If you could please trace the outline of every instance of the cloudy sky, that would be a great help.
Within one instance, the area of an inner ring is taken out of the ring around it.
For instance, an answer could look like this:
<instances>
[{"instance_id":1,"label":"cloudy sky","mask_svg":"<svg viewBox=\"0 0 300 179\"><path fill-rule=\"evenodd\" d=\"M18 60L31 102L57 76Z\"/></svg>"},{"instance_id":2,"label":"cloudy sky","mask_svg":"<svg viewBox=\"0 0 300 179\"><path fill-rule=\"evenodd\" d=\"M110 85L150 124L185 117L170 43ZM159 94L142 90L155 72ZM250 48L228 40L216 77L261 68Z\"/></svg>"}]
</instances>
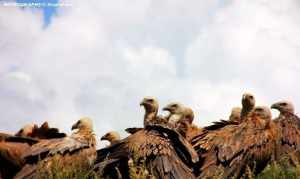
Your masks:
<instances>
[{"instance_id":1,"label":"cloudy sky","mask_svg":"<svg viewBox=\"0 0 300 179\"><path fill-rule=\"evenodd\" d=\"M196 114L196 123L203 126L221 118L227 118L232 106L239 106L242 93L247 91L255 94L258 104L267 105L282 99L290 99L295 103L296 111L300 112L300 87L298 79L300 73L300 0L192 0L188 1L178 0L126 0L94 0L50 1L33 1L59 3L59 7L22 8L7 4L8 0L0 0L0 129L2 131L14 132L24 124L34 122L39 124L45 120L69 133L71 124L82 116L89 116L94 120L96 133L101 135L110 130L122 131L126 127L142 125L144 110L138 106L143 96L154 96L159 100L161 108L169 102L178 101L193 108ZM28 0L18 0L18 2L33 2Z\"/></svg>"}]
</instances>

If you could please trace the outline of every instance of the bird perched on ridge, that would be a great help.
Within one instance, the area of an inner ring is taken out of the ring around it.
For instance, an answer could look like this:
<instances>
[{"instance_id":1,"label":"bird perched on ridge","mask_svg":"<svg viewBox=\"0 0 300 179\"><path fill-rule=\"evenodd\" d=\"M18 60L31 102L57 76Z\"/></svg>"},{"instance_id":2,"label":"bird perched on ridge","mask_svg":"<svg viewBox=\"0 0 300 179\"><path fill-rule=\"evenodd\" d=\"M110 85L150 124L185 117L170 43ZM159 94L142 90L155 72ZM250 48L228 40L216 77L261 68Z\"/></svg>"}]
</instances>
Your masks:
<instances>
[{"instance_id":1,"label":"bird perched on ridge","mask_svg":"<svg viewBox=\"0 0 300 179\"><path fill-rule=\"evenodd\" d=\"M276 130L274 129L274 125L271 120L271 113L269 108L264 106L257 106L253 111L252 115L248 116L240 125L229 125L224 127L219 130L213 131L197 139L193 145L197 151L202 161L199 163L198 170L199 177L202 178L220 176L220 174L223 178L234 177L240 177L247 167L253 169L254 173L258 173L271 161L273 152L275 147L275 138Z\"/></svg>"},{"instance_id":2,"label":"bird perched on ridge","mask_svg":"<svg viewBox=\"0 0 300 179\"><path fill-rule=\"evenodd\" d=\"M287 101L283 100L285 101L280 101L276 103L271 106L272 109L277 109L280 113L279 115L274 121L278 130L277 144L276 149L276 160L279 161L285 157L287 157L289 161L289 163L296 166L296 165L300 164L300 121L299 117L295 114L294 106L291 102Z\"/></svg>"},{"instance_id":3,"label":"bird perched on ridge","mask_svg":"<svg viewBox=\"0 0 300 179\"><path fill-rule=\"evenodd\" d=\"M0 175L4 178L8 179L13 177L23 166L25 161L23 160L22 155L28 151L32 145L37 143L41 141L41 139L54 138L61 138L67 135L63 133L60 133L58 129L54 128L50 128L46 122L39 127L35 124L28 124L23 127L14 135L4 134L0 134Z\"/></svg>"},{"instance_id":4,"label":"bird perched on ridge","mask_svg":"<svg viewBox=\"0 0 300 179\"><path fill-rule=\"evenodd\" d=\"M77 130L70 136L62 138L43 140L38 143L34 144L23 156L25 160L26 164L22 169L16 176L15 179L26 178L39 178L42 176L46 178L53 175L52 171L53 167L64 168L70 167L74 167L74 164L78 164L80 165L75 167L85 168L90 167L93 163L96 157L96 141L93 132L93 125L91 119L87 118L82 118L72 126L72 130Z\"/></svg>"},{"instance_id":5,"label":"bird perched on ridge","mask_svg":"<svg viewBox=\"0 0 300 179\"><path fill-rule=\"evenodd\" d=\"M108 147L98 150L97 153L98 154L95 166L95 171L100 171L101 177L108 178L130 178L133 172L136 177L141 177L145 174L148 176L153 176L158 179L171 178L194 178L192 170L188 167L199 160L197 154L187 140L182 137L179 133L165 125L147 123L150 121L156 120L155 117L157 114L157 106L153 101L147 98L142 101L145 108L145 116L144 120L147 124L141 129L135 130L131 135ZM149 117L151 117L150 120L145 120Z\"/></svg>"},{"instance_id":6,"label":"bird perched on ridge","mask_svg":"<svg viewBox=\"0 0 300 179\"><path fill-rule=\"evenodd\" d=\"M179 134L166 126L158 125L147 125L144 129L140 130L124 139L106 148L99 150L97 158L101 159L95 165L96 170L100 170L104 178L117 178L121 176L121 178L130 178L133 170L136 177L141 177L141 173L147 176L153 176L158 179L185 178L194 178L192 171L189 167L198 161L198 156L189 143ZM134 171L131 166L136 166ZM136 173L138 169L138 175Z\"/></svg>"}]
</instances>

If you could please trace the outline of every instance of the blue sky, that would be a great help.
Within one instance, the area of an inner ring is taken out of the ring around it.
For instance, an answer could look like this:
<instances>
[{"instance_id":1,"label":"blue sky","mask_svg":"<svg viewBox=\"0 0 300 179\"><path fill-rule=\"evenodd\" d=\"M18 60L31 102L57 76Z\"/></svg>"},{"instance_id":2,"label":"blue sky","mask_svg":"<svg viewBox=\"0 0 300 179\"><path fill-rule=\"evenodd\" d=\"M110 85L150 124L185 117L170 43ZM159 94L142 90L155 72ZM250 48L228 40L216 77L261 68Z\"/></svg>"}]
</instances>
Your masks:
<instances>
[{"instance_id":1,"label":"blue sky","mask_svg":"<svg viewBox=\"0 0 300 179\"><path fill-rule=\"evenodd\" d=\"M44 25L46 26L50 24L51 22L51 18L54 14L55 15L57 7L53 6L49 6L47 7L43 7L41 8L43 12L44 21ZM16 2L21 3L57 3L60 1L58 0L16 0Z\"/></svg>"}]
</instances>

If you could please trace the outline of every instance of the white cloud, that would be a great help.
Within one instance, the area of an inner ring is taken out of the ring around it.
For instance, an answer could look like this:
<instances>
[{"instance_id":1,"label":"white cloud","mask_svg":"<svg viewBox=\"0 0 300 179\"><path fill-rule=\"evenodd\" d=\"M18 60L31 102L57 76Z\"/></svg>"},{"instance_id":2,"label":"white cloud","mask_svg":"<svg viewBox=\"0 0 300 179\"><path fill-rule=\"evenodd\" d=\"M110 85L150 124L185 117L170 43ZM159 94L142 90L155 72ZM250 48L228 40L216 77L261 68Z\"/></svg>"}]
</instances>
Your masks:
<instances>
[{"instance_id":1,"label":"white cloud","mask_svg":"<svg viewBox=\"0 0 300 179\"><path fill-rule=\"evenodd\" d=\"M71 2L73 7L65 7L60 9L47 28L43 28L42 15L40 11L23 10L16 8L0 7L0 33L4 35L0 40L0 109L2 116L0 122L1 130L15 131L25 123L48 121L68 132L72 122L83 116L91 116L94 120L97 135L101 135L110 130L122 131L126 127L142 125L143 111L138 105L143 96L153 95L159 99L161 107L172 101L179 101L190 106L195 110L198 124L205 125L214 120L227 117L232 106L240 105L241 94L245 91L253 92L258 97L258 104L268 104L283 98L293 99L297 105L299 87L296 83L300 68L298 64L300 43L299 3L295 0L283 1L279 0L273 1L260 0L252 1L230 1L224 4L217 1L168 1L160 2L144 0L126 2L115 0L110 2L95 0L88 3L79 0Z\"/></svg>"}]
</instances>

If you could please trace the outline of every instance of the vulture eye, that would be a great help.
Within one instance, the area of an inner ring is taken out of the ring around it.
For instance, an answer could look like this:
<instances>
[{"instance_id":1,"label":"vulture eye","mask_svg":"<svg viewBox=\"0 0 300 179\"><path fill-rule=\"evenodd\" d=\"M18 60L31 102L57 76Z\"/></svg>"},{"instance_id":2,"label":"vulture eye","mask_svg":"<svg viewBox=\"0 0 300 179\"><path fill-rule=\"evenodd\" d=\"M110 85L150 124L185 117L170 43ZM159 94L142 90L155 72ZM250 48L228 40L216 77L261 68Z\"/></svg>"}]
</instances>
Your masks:
<instances>
[{"instance_id":1,"label":"vulture eye","mask_svg":"<svg viewBox=\"0 0 300 179\"><path fill-rule=\"evenodd\" d=\"M281 103L282 106L287 106L288 104L284 102L285 103Z\"/></svg>"},{"instance_id":2,"label":"vulture eye","mask_svg":"<svg viewBox=\"0 0 300 179\"><path fill-rule=\"evenodd\" d=\"M257 108L256 111L263 111L263 109L261 108Z\"/></svg>"},{"instance_id":3,"label":"vulture eye","mask_svg":"<svg viewBox=\"0 0 300 179\"><path fill-rule=\"evenodd\" d=\"M255 98L251 95L250 97L249 95L250 99L251 99Z\"/></svg>"},{"instance_id":4,"label":"vulture eye","mask_svg":"<svg viewBox=\"0 0 300 179\"><path fill-rule=\"evenodd\" d=\"M176 104L174 104L170 107L177 107L179 105Z\"/></svg>"},{"instance_id":5,"label":"vulture eye","mask_svg":"<svg viewBox=\"0 0 300 179\"><path fill-rule=\"evenodd\" d=\"M149 102L153 102L155 100L151 99L148 99Z\"/></svg>"}]
</instances>

